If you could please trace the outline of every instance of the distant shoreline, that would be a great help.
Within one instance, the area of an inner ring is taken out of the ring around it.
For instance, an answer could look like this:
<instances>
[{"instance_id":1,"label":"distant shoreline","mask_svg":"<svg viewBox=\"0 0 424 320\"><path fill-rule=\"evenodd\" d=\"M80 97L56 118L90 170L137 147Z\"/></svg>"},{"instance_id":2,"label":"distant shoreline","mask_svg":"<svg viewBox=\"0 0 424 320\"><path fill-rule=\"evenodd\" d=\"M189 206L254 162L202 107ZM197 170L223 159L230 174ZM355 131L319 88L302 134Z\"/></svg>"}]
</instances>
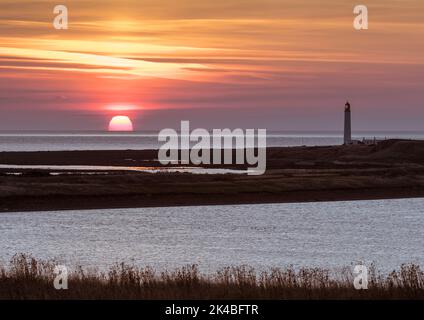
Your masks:
<instances>
[{"instance_id":1,"label":"distant shoreline","mask_svg":"<svg viewBox=\"0 0 424 320\"><path fill-rule=\"evenodd\" d=\"M57 152L95 150L101 151L134 150L146 150L157 149L163 144L158 141L158 131L113 132L101 131L0 131L0 152ZM333 146L342 144L343 140L343 131L326 130L319 130L308 131L290 130L282 131L274 130L267 130L267 146L275 148L303 146ZM416 139L424 141L424 131L355 131L352 138L358 140L366 139L371 141L375 138L379 140L392 139Z\"/></svg>"},{"instance_id":2,"label":"distant shoreline","mask_svg":"<svg viewBox=\"0 0 424 320\"><path fill-rule=\"evenodd\" d=\"M217 205L360 200L424 197L424 141L396 140L388 140L376 145L357 145L345 146L268 148L267 153L267 173L261 176L249 176L242 174L208 174L196 175L185 173L105 172L108 174L83 175L76 171L69 172L65 175L51 176L48 170L38 170L0 169L0 212L88 209ZM31 165L95 165L118 166L159 166L156 150L125 151L0 152L0 164ZM246 168L242 165L221 167L235 169ZM11 171L22 175L10 175Z\"/></svg>"}]
</instances>

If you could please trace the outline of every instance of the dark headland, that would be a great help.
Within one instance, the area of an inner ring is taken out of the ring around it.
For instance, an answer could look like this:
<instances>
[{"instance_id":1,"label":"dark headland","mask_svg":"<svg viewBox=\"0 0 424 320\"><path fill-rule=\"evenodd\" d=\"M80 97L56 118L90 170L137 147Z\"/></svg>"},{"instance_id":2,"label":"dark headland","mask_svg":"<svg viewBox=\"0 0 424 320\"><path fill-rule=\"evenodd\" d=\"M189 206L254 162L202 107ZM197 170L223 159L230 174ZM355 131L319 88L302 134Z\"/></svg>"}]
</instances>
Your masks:
<instances>
[{"instance_id":1,"label":"dark headland","mask_svg":"<svg viewBox=\"0 0 424 320\"><path fill-rule=\"evenodd\" d=\"M338 146L267 148L267 172L260 176L250 176L243 174L226 174L150 173L127 171L113 171L90 175L75 171L66 170L66 174L52 175L51 170L17 169L0 169L0 211L26 211L78 209L205 205L270 203L381 199L418 197L424 197L424 141L402 140L387 140L374 145L354 145ZM0 165L75 165L146 166L155 167L160 165L157 161L157 150L126 150L117 151L0 152ZM245 166L228 166L224 168L241 169Z\"/></svg>"}]
</instances>

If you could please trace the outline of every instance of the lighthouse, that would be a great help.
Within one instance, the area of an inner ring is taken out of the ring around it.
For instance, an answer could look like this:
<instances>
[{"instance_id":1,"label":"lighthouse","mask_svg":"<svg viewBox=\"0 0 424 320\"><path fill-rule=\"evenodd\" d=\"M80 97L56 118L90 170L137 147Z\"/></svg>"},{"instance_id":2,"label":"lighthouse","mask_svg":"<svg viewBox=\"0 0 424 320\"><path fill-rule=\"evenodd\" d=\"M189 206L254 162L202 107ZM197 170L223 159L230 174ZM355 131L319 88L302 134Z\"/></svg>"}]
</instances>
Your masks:
<instances>
[{"instance_id":1,"label":"lighthouse","mask_svg":"<svg viewBox=\"0 0 424 320\"><path fill-rule=\"evenodd\" d=\"M351 134L351 107L349 102L346 102L345 106L344 119L344 143L345 145L350 144L352 143Z\"/></svg>"}]
</instances>

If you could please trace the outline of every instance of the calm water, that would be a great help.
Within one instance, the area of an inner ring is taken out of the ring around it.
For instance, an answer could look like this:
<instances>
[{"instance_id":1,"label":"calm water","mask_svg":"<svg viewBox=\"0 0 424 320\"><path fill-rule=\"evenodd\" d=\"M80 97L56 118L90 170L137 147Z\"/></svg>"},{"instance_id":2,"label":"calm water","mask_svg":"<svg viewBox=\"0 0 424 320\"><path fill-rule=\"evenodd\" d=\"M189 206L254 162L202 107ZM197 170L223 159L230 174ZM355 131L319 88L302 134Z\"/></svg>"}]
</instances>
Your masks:
<instances>
[{"instance_id":1,"label":"calm water","mask_svg":"<svg viewBox=\"0 0 424 320\"><path fill-rule=\"evenodd\" d=\"M80 174L99 174L103 172L108 175L110 171L128 171L150 173L180 173L203 174L246 174L249 172L245 170L222 169L218 168L186 167L137 167L115 166L78 165L4 165L0 164L0 169L11 169L15 170L24 169L50 170L50 175L56 175L71 174L76 171ZM12 172L6 172L7 175L22 175L22 173ZM54 172L55 169L58 172Z\"/></svg>"},{"instance_id":2,"label":"calm water","mask_svg":"<svg viewBox=\"0 0 424 320\"><path fill-rule=\"evenodd\" d=\"M156 149L160 146L158 143L157 134L140 132L132 133L116 133L94 132L79 133L61 132L30 132L24 133L0 132L0 151L44 151L67 150L114 150L135 149L139 150L146 149ZM334 145L341 144L343 140L342 133L326 132L305 133L297 132L268 132L267 139L267 145L272 147L306 145L310 146L319 145ZM379 139L390 138L424 139L424 132L364 132L355 134L354 139L371 138L375 137Z\"/></svg>"},{"instance_id":3,"label":"calm water","mask_svg":"<svg viewBox=\"0 0 424 320\"><path fill-rule=\"evenodd\" d=\"M0 213L0 257L3 262L9 260L17 252L30 253L39 258L57 258L71 266L78 263L84 266L104 268L116 262L133 262L142 266L149 265L159 268L171 268L198 262L202 270L208 272L223 266L247 264L260 268L292 264L296 266L319 266L331 268L349 265L353 262L376 262L382 271L388 271L406 262L415 262L424 265L424 198L392 200L252 205L154 208L16 213Z\"/></svg>"}]
</instances>

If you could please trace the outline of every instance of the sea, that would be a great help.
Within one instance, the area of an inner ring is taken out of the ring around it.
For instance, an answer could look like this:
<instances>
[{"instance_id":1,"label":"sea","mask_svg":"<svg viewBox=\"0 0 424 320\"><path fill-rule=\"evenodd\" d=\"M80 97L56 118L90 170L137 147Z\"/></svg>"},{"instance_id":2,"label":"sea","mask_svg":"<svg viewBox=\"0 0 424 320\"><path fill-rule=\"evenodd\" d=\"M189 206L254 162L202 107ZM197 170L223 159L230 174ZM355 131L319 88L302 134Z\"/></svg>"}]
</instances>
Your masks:
<instances>
[{"instance_id":1,"label":"sea","mask_svg":"<svg viewBox=\"0 0 424 320\"><path fill-rule=\"evenodd\" d=\"M10 132L0 131L0 151L52 151L75 150L121 150L132 149L136 150L157 149L162 145L162 142L158 142L158 132L142 132L120 133L88 131L89 132L44 132L40 131L32 132ZM341 145L343 141L343 137L342 132L321 132L267 131L267 147L304 146ZM367 139L376 139L381 140L393 138L404 139L424 139L424 132L391 132L358 132L353 134L353 138L358 140Z\"/></svg>"}]
</instances>

